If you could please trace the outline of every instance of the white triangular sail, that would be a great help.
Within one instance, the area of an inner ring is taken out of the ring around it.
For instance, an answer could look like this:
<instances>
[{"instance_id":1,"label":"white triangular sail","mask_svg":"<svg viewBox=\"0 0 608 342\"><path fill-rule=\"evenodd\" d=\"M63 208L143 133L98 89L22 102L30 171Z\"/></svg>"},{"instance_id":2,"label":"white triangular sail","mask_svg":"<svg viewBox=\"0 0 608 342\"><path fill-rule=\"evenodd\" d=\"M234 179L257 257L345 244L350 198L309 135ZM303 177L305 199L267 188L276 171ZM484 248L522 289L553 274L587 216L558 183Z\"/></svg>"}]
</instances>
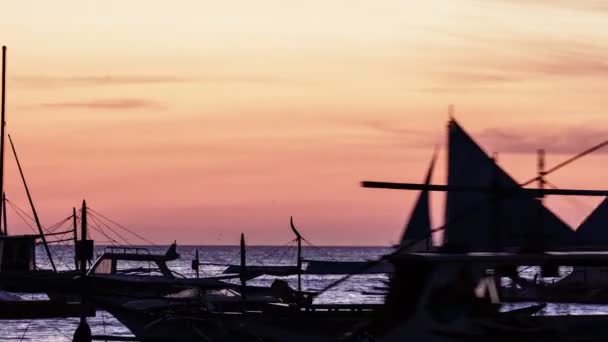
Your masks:
<instances>
[{"instance_id":1,"label":"white triangular sail","mask_svg":"<svg viewBox=\"0 0 608 342\"><path fill-rule=\"evenodd\" d=\"M576 238L574 231L536 199L525 197L507 197L497 198L492 193L470 192L451 192L447 193L446 208L446 221L445 242L465 249L477 251L488 251L506 247L520 247L545 248L569 246L574 244ZM517 183L486 154L453 118L448 125L448 185L457 186L499 187L505 189L520 187Z\"/></svg>"}]
</instances>

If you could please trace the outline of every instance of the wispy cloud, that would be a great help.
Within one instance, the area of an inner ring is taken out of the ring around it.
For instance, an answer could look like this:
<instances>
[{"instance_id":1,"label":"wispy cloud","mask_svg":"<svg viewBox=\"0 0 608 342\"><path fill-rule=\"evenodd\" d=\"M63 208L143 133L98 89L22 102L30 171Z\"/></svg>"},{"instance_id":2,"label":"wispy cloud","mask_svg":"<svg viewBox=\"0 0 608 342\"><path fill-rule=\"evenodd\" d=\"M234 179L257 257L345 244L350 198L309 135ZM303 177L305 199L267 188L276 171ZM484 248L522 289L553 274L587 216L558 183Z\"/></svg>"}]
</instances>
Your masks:
<instances>
[{"instance_id":1,"label":"wispy cloud","mask_svg":"<svg viewBox=\"0 0 608 342\"><path fill-rule=\"evenodd\" d=\"M189 82L193 82L195 79L174 76L158 75L89 75L87 76L57 77L58 76L25 76L15 77L15 81L24 85L40 87L78 86L114 85L147 84L180 83Z\"/></svg>"},{"instance_id":2,"label":"wispy cloud","mask_svg":"<svg viewBox=\"0 0 608 342\"><path fill-rule=\"evenodd\" d=\"M571 127L557 126L546 126L541 130L525 127L491 127L484 129L470 132L472 137L485 149L503 153L510 153L525 154L534 153L541 148L555 154L576 154L608 140L608 129L598 128L602 125L585 124ZM380 142L384 145L389 144L393 146L406 146L410 148L425 148L445 144L445 136L442 130L432 130L414 129L401 123L377 120L379 121L372 121L351 122L351 123L376 133L365 142L370 145L374 142ZM608 146L595 152L608 154ZM357 136L364 136L360 132Z\"/></svg>"},{"instance_id":3,"label":"wispy cloud","mask_svg":"<svg viewBox=\"0 0 608 342\"><path fill-rule=\"evenodd\" d=\"M390 123L385 121L375 120L367 120L365 121L361 121L357 123L363 127L364 127L390 134L395 135L422 135L424 132L420 130L414 129L410 127L404 127L400 125Z\"/></svg>"},{"instance_id":4,"label":"wispy cloud","mask_svg":"<svg viewBox=\"0 0 608 342\"><path fill-rule=\"evenodd\" d=\"M525 6L531 6L529 5L540 6L549 6L553 8L561 8L577 10L590 11L608 11L608 3L602 0L497 0L500 2L508 3Z\"/></svg>"},{"instance_id":5,"label":"wispy cloud","mask_svg":"<svg viewBox=\"0 0 608 342\"><path fill-rule=\"evenodd\" d=\"M184 77L180 76L160 75L92 75L63 77L55 76L20 76L13 78L16 82L25 86L48 88L58 87L81 86L138 85L170 84L183 83L198 83L221 84L239 83L244 84L284 84L307 85L313 85L314 82L296 80L259 75L218 75L210 74L208 75L203 75Z\"/></svg>"},{"instance_id":6,"label":"wispy cloud","mask_svg":"<svg viewBox=\"0 0 608 342\"><path fill-rule=\"evenodd\" d=\"M401 122L381 120L347 120L340 123L343 125L347 125L351 128L357 128L356 132L352 130L348 136L342 136L342 141L351 145L356 145L362 148L382 149L391 148L431 148L441 144L441 138L444 136L439 132L431 132L427 130L416 128Z\"/></svg>"},{"instance_id":7,"label":"wispy cloud","mask_svg":"<svg viewBox=\"0 0 608 342\"><path fill-rule=\"evenodd\" d=\"M528 128L489 128L477 133L473 132L473 137L478 139L483 145L491 147L493 151L509 153L534 153L537 149L541 148L545 149L551 153L564 154L575 154L608 140L608 129L602 129L590 124L589 126L579 126L568 128L544 127L542 131ZM597 151L596 153L608 153L608 147Z\"/></svg>"},{"instance_id":8,"label":"wispy cloud","mask_svg":"<svg viewBox=\"0 0 608 342\"><path fill-rule=\"evenodd\" d=\"M475 90L492 89L498 87L505 89L523 82L535 81L552 82L554 78L566 78L570 80L581 79L603 79L608 77L608 48L596 44L563 40L545 40L540 37L511 42L511 48L518 49L527 46L535 46L527 56L517 59L506 57L487 60L480 60L474 59L463 61L443 70L435 71L432 76L435 84L429 86L415 89L420 92L439 93L467 92Z\"/></svg>"},{"instance_id":9,"label":"wispy cloud","mask_svg":"<svg viewBox=\"0 0 608 342\"><path fill-rule=\"evenodd\" d=\"M583 50L568 50L556 51L547 55L540 61L528 64L529 71L550 75L565 76L571 77L576 76L594 76L605 77L608 73L608 62L605 61L608 56L607 51L595 51L588 47Z\"/></svg>"},{"instance_id":10,"label":"wispy cloud","mask_svg":"<svg viewBox=\"0 0 608 342\"><path fill-rule=\"evenodd\" d=\"M36 104L31 106L26 106L29 108L63 109L82 109L105 110L119 110L142 109L148 108L161 109L165 108L165 106L157 102L145 99L129 98L125 98L121 99L103 99L84 101L49 102Z\"/></svg>"},{"instance_id":11,"label":"wispy cloud","mask_svg":"<svg viewBox=\"0 0 608 342\"><path fill-rule=\"evenodd\" d=\"M495 71L489 71L485 72L481 71L461 71L457 72L449 72L442 75L446 80L451 81L459 82L460 84L469 85L489 84L496 83L512 82L520 80L518 77L512 76L508 76L502 73Z\"/></svg>"}]
</instances>

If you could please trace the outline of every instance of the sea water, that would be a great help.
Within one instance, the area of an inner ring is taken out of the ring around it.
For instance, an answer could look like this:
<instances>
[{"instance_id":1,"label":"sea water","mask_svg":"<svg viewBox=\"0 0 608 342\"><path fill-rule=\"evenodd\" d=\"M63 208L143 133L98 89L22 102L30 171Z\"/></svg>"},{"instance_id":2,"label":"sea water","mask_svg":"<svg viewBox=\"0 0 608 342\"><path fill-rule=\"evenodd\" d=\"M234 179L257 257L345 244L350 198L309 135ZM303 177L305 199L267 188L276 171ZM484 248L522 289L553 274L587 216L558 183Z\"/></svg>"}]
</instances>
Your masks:
<instances>
[{"instance_id":1,"label":"sea water","mask_svg":"<svg viewBox=\"0 0 608 342\"><path fill-rule=\"evenodd\" d=\"M78 324L78 317L67 319L21 320L0 320L0 341L70 341ZM198 249L201 264L200 277L220 274L229 264L238 265L240 261L240 248L236 246L178 246L178 252L182 258L168 263L172 270L186 277L194 277L195 273L191 268L191 263ZM383 297L378 295L370 295L369 292L379 292L378 289L384 287L387 276L380 274L372 275L356 275L316 297L315 303L382 303ZM391 251L388 247L317 247L305 246L303 250L303 258L314 260L347 261L359 261L374 260ZM296 265L296 249L292 247L250 246L247 250L247 265ZM95 317L87 318L94 335L133 336L130 332L107 312L98 311ZM550 315L555 314L608 314L608 305L552 304L548 304L540 314ZM344 277L344 275L303 275L303 286L304 290L317 291ZM54 260L59 270L74 269L74 256L72 246L53 247ZM50 268L44 249L37 248L37 263L40 268ZM252 285L270 285L276 277L264 276L248 282ZM152 253L164 253L169 246L145 246ZM297 276L281 277L288 281L293 288L297 287ZM21 294L26 299L34 299L44 297L44 295ZM506 309L530 305L525 303L506 305ZM525 269L522 274L533 277L534 269ZM96 254L102 253L104 248L97 246Z\"/></svg>"},{"instance_id":2,"label":"sea water","mask_svg":"<svg viewBox=\"0 0 608 342\"><path fill-rule=\"evenodd\" d=\"M0 341L70 341L78 324L78 318L67 319L15 320L0 320ZM200 264L200 277L220 274L230 264L238 265L240 261L240 246L177 246L180 259L167 263L172 270L186 277L194 277L195 273L191 268L191 263L198 249ZM383 286L388 277L381 274L374 275L355 275L339 285L323 293L315 299L315 303L381 303L383 298L377 295L363 294L365 292L378 292L378 288ZM390 248L378 247L320 247L304 246L303 251L304 259L339 261L360 261L373 260L389 252ZM296 265L296 247L255 246L247 246L247 265ZM107 312L98 310L96 317L87 318L93 335L133 336L130 332ZM344 275L304 275L302 279L303 289L313 291L319 290L340 279ZM53 258L58 269L63 270L74 269L74 259L73 248L69 246L52 248ZM43 248L37 248L37 265L41 268L51 268ZM248 284L269 286L276 277L264 276L248 282ZM144 246L152 253L164 253L169 246ZM281 277L289 282L292 287L297 288L297 276ZM26 299L35 299L44 297L44 295L20 294ZM96 254L102 253L104 248L97 246Z\"/></svg>"}]
</instances>

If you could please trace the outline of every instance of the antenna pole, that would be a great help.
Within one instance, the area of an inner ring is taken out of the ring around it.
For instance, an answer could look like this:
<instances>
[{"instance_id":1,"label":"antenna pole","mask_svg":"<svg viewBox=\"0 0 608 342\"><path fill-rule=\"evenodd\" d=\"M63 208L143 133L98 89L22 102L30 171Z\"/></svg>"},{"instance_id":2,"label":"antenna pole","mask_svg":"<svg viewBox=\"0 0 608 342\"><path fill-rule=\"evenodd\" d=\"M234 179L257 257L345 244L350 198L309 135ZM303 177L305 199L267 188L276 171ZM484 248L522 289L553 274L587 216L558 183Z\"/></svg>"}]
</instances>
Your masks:
<instances>
[{"instance_id":1,"label":"antenna pole","mask_svg":"<svg viewBox=\"0 0 608 342\"><path fill-rule=\"evenodd\" d=\"M51 265L54 272L58 271L57 270L54 263L51 252L48 245L36 210L28 187L24 176L23 171L18 158L13 142L9 134L8 137L9 141L21 176L28 198L34 217L40 236L44 246Z\"/></svg>"},{"instance_id":2,"label":"antenna pole","mask_svg":"<svg viewBox=\"0 0 608 342\"><path fill-rule=\"evenodd\" d=\"M6 78L6 46L2 46L2 70L1 89L2 93L1 104L0 132L0 193L4 194L4 145L5 127L6 123L5 118L6 86L5 88ZM5 210L0 210L0 219L3 213L5 217ZM4 200L1 205L4 207ZM1 226L0 227L0 231L2 231ZM6 233L6 226L4 230ZM0 225L2 221L4 221L0 220Z\"/></svg>"}]
</instances>

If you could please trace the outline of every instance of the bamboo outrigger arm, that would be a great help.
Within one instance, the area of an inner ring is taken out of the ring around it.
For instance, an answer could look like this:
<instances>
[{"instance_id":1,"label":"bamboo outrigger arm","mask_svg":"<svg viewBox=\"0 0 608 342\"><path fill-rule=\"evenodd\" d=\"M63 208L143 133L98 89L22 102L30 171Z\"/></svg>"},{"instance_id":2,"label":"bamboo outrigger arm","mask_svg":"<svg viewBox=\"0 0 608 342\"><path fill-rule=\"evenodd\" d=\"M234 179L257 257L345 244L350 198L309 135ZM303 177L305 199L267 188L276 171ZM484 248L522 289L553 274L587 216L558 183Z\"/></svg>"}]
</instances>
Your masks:
<instances>
[{"instance_id":1,"label":"bamboo outrigger arm","mask_svg":"<svg viewBox=\"0 0 608 342\"><path fill-rule=\"evenodd\" d=\"M583 196L608 196L608 190L594 190L572 189L543 189L521 188L506 188L486 186L465 186L443 185L412 183L381 182L375 181L364 181L360 184L365 188L393 189L400 190L418 190L435 191L458 192L472 192L494 194L516 197L516 196L537 198L548 195Z\"/></svg>"}]
</instances>

